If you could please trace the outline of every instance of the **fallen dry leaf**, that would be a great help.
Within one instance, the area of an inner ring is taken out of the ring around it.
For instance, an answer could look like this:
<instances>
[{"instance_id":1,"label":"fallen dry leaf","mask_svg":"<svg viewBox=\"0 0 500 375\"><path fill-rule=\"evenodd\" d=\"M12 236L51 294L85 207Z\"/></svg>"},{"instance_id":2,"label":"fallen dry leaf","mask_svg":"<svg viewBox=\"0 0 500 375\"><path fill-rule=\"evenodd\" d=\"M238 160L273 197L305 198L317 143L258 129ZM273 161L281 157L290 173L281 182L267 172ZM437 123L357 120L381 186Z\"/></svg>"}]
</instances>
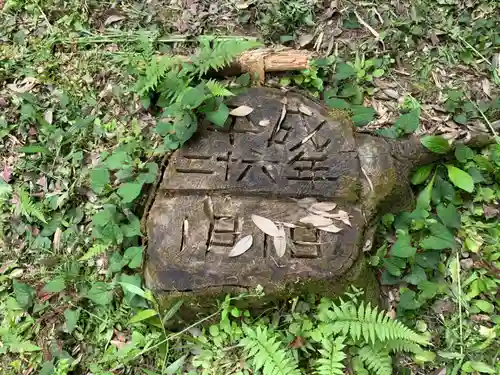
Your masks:
<instances>
[{"instance_id":1,"label":"fallen dry leaf","mask_svg":"<svg viewBox=\"0 0 500 375\"><path fill-rule=\"evenodd\" d=\"M111 15L104 21L104 25L106 26L111 24L122 20L126 18L125 16L119 15Z\"/></svg>"},{"instance_id":2,"label":"fallen dry leaf","mask_svg":"<svg viewBox=\"0 0 500 375\"><path fill-rule=\"evenodd\" d=\"M53 240L53 249L56 253L59 250L60 246L62 231L59 226L54 233Z\"/></svg>"},{"instance_id":3,"label":"fallen dry leaf","mask_svg":"<svg viewBox=\"0 0 500 375\"><path fill-rule=\"evenodd\" d=\"M265 127L269 125L270 124L270 120L269 119L265 119L260 121L259 121L258 125L261 126Z\"/></svg>"},{"instance_id":4,"label":"fallen dry leaf","mask_svg":"<svg viewBox=\"0 0 500 375\"><path fill-rule=\"evenodd\" d=\"M274 237L273 238L273 242L276 252L277 255L280 259L285 254L287 241L286 240L286 234L282 225L280 225L278 229L279 235Z\"/></svg>"},{"instance_id":5,"label":"fallen dry leaf","mask_svg":"<svg viewBox=\"0 0 500 375\"><path fill-rule=\"evenodd\" d=\"M274 237L279 236L280 236L280 232L278 228L274 222L264 217L257 215L252 215L251 218L255 225L262 231L266 234Z\"/></svg>"},{"instance_id":6,"label":"fallen dry leaf","mask_svg":"<svg viewBox=\"0 0 500 375\"><path fill-rule=\"evenodd\" d=\"M300 36L298 41L299 45L301 48L307 46L313 40L314 36L311 34L305 34Z\"/></svg>"},{"instance_id":7,"label":"fallen dry leaf","mask_svg":"<svg viewBox=\"0 0 500 375\"><path fill-rule=\"evenodd\" d=\"M330 224L332 225L318 227L318 229L324 231L332 233L337 233L343 230L340 228L334 225L335 224Z\"/></svg>"},{"instance_id":8,"label":"fallen dry leaf","mask_svg":"<svg viewBox=\"0 0 500 375\"><path fill-rule=\"evenodd\" d=\"M38 82L35 77L26 77L19 83L14 83L6 85L7 88L13 92L22 94L23 93L29 92Z\"/></svg>"},{"instance_id":9,"label":"fallen dry leaf","mask_svg":"<svg viewBox=\"0 0 500 375\"><path fill-rule=\"evenodd\" d=\"M308 208L312 205L316 203L318 201L314 198L310 197L305 197L307 198L304 198L297 200L297 204L302 208Z\"/></svg>"},{"instance_id":10,"label":"fallen dry leaf","mask_svg":"<svg viewBox=\"0 0 500 375\"><path fill-rule=\"evenodd\" d=\"M206 215L209 220L213 223L215 220L212 200L210 196L207 196L204 201L204 207L203 205L205 215Z\"/></svg>"},{"instance_id":11,"label":"fallen dry leaf","mask_svg":"<svg viewBox=\"0 0 500 375\"><path fill-rule=\"evenodd\" d=\"M490 219L494 217L498 216L498 215L500 211L496 208L492 206L487 205L483 205L483 209L484 215L486 219Z\"/></svg>"},{"instance_id":12,"label":"fallen dry leaf","mask_svg":"<svg viewBox=\"0 0 500 375\"><path fill-rule=\"evenodd\" d=\"M345 224L349 226L352 226L349 218L349 214L346 212L342 210L339 210L337 214L332 214L334 215L330 217L336 220L342 221Z\"/></svg>"},{"instance_id":13,"label":"fallen dry leaf","mask_svg":"<svg viewBox=\"0 0 500 375\"><path fill-rule=\"evenodd\" d=\"M327 226L333 224L332 220L329 219L322 216L316 215L310 215L298 220L302 223L306 224L310 224L316 227L322 227Z\"/></svg>"},{"instance_id":14,"label":"fallen dry leaf","mask_svg":"<svg viewBox=\"0 0 500 375\"><path fill-rule=\"evenodd\" d=\"M52 124L53 120L53 111L52 109L48 109L44 114L44 119L48 124Z\"/></svg>"},{"instance_id":15,"label":"fallen dry leaf","mask_svg":"<svg viewBox=\"0 0 500 375\"><path fill-rule=\"evenodd\" d=\"M308 116L312 116L313 113L312 113L311 109L303 104L300 104L299 108L298 108L300 112Z\"/></svg>"},{"instance_id":16,"label":"fallen dry leaf","mask_svg":"<svg viewBox=\"0 0 500 375\"><path fill-rule=\"evenodd\" d=\"M319 202L311 205L311 208L314 210L327 212L332 210L336 208L337 204L332 202Z\"/></svg>"},{"instance_id":17,"label":"fallen dry leaf","mask_svg":"<svg viewBox=\"0 0 500 375\"><path fill-rule=\"evenodd\" d=\"M243 254L244 253L251 248L251 247L253 243L253 239L252 235L247 235L239 240L234 246L231 250L229 254L229 257L236 257Z\"/></svg>"},{"instance_id":18,"label":"fallen dry leaf","mask_svg":"<svg viewBox=\"0 0 500 375\"><path fill-rule=\"evenodd\" d=\"M301 336L297 336L289 343L288 347L293 349L297 349L301 348L305 346L305 339Z\"/></svg>"},{"instance_id":19,"label":"fallen dry leaf","mask_svg":"<svg viewBox=\"0 0 500 375\"><path fill-rule=\"evenodd\" d=\"M254 109L248 106L244 105L240 106L231 110L229 114L236 117L244 117L251 113Z\"/></svg>"}]
</instances>

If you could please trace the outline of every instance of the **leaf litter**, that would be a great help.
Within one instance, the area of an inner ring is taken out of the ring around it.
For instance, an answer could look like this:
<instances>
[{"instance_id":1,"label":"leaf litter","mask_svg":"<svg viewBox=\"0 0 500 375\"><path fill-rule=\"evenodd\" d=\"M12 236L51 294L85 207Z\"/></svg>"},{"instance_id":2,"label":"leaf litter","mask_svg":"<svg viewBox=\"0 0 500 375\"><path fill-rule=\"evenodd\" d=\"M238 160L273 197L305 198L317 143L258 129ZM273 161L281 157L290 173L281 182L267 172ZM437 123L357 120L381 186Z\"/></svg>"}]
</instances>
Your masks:
<instances>
[{"instance_id":1,"label":"leaf litter","mask_svg":"<svg viewBox=\"0 0 500 375\"><path fill-rule=\"evenodd\" d=\"M253 244L253 236L251 235L247 235L239 240L234 246L230 252L228 257L235 257L239 256L243 254L250 249Z\"/></svg>"},{"instance_id":2,"label":"leaf litter","mask_svg":"<svg viewBox=\"0 0 500 375\"><path fill-rule=\"evenodd\" d=\"M244 117L248 115L253 112L254 109L251 107L244 105L242 105L230 111L229 113L231 116L240 117Z\"/></svg>"}]
</instances>

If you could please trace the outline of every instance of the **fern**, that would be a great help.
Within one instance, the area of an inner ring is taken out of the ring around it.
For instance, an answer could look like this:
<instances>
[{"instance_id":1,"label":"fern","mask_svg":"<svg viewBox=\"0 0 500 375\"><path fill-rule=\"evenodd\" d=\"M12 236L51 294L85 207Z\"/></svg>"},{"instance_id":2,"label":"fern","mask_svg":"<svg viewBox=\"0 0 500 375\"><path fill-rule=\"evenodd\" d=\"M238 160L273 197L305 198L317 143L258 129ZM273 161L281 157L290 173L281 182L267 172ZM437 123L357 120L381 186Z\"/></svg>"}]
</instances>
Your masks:
<instances>
[{"instance_id":1,"label":"fern","mask_svg":"<svg viewBox=\"0 0 500 375\"><path fill-rule=\"evenodd\" d=\"M250 49L257 47L261 45L259 42L241 39L223 40L213 40L212 45L210 39L202 39L199 52L192 59L192 64L199 77L205 74L210 70L214 70L217 71L229 65L237 57L242 53Z\"/></svg>"},{"instance_id":2,"label":"fern","mask_svg":"<svg viewBox=\"0 0 500 375\"><path fill-rule=\"evenodd\" d=\"M361 360L365 363L366 367L377 375L392 375L392 360L388 352L384 350L375 350L375 348L371 346L364 346L358 351L358 355Z\"/></svg>"},{"instance_id":3,"label":"fern","mask_svg":"<svg viewBox=\"0 0 500 375\"><path fill-rule=\"evenodd\" d=\"M404 340L397 339L395 340L391 340L384 344L384 348L390 352L404 352L417 353L422 351L422 349L418 344Z\"/></svg>"},{"instance_id":4,"label":"fern","mask_svg":"<svg viewBox=\"0 0 500 375\"><path fill-rule=\"evenodd\" d=\"M79 261L83 261L88 260L97 256L104 253L108 248L109 246L108 244L98 243L94 243L90 248L79 260Z\"/></svg>"},{"instance_id":5,"label":"fern","mask_svg":"<svg viewBox=\"0 0 500 375\"><path fill-rule=\"evenodd\" d=\"M299 375L300 373L297 369L297 365L291 354L281 347L278 335L269 333L266 327L261 327L257 326L255 329L245 325L242 327L246 337L240 342L248 357L252 359L254 371L262 370L262 375Z\"/></svg>"},{"instance_id":6,"label":"fern","mask_svg":"<svg viewBox=\"0 0 500 375\"><path fill-rule=\"evenodd\" d=\"M172 67L179 65L180 61L176 58L168 57L163 56L159 58L157 56L153 56L150 63L146 68L145 75L141 77L137 85L136 89L140 95L146 94L150 91L156 89L161 79L170 71Z\"/></svg>"},{"instance_id":7,"label":"fern","mask_svg":"<svg viewBox=\"0 0 500 375\"><path fill-rule=\"evenodd\" d=\"M42 208L37 204L32 201L27 191L21 188L17 189L17 194L19 201L19 213L26 217L29 220L36 218L42 222L47 224L47 222L42 211Z\"/></svg>"},{"instance_id":8,"label":"fern","mask_svg":"<svg viewBox=\"0 0 500 375\"><path fill-rule=\"evenodd\" d=\"M330 308L326 312L326 321L331 324L331 328L334 333L338 333L342 332L343 335L349 335L355 340L360 340L362 337L366 343L370 342L374 345L377 340L383 341L396 340L404 340L411 343L427 345L429 341L403 325L402 323L391 319L384 311L361 302L358 308L352 303L346 303L342 301L339 306L332 302ZM325 314L320 314L320 318L325 318Z\"/></svg>"},{"instance_id":9,"label":"fern","mask_svg":"<svg viewBox=\"0 0 500 375\"><path fill-rule=\"evenodd\" d=\"M205 83L206 87L210 90L211 94L216 97L225 97L234 96L234 94L226 88L220 83L216 81L211 79L212 80L209 80Z\"/></svg>"},{"instance_id":10,"label":"fern","mask_svg":"<svg viewBox=\"0 0 500 375\"><path fill-rule=\"evenodd\" d=\"M316 374L321 375L342 375L344 366L342 361L344 360L346 356L342 350L345 346L343 343L346 337L339 337L334 340L326 338L322 342L322 349L318 350L322 357L317 360L315 364Z\"/></svg>"}]
</instances>

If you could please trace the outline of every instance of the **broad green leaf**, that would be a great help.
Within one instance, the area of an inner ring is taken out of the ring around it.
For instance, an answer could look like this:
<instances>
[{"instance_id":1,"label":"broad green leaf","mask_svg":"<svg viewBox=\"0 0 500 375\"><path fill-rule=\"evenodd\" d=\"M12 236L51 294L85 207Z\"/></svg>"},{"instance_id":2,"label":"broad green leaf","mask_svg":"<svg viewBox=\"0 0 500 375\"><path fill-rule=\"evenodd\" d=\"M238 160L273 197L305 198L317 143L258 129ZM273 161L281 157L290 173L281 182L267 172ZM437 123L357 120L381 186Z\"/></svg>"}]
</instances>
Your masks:
<instances>
[{"instance_id":1,"label":"broad green leaf","mask_svg":"<svg viewBox=\"0 0 500 375\"><path fill-rule=\"evenodd\" d=\"M477 372L484 373L493 374L497 373L494 368L487 364L483 362L479 361L468 361L463 364L461 370L467 373L472 373Z\"/></svg>"},{"instance_id":2,"label":"broad green leaf","mask_svg":"<svg viewBox=\"0 0 500 375\"><path fill-rule=\"evenodd\" d=\"M461 143L458 143L455 148L455 156L457 160L461 163L465 163L466 161L474 158L474 151L470 148Z\"/></svg>"},{"instance_id":3,"label":"broad green leaf","mask_svg":"<svg viewBox=\"0 0 500 375\"><path fill-rule=\"evenodd\" d=\"M421 138L421 143L428 149L433 152L441 154L445 154L449 152L451 150L451 146L450 146L448 141L441 136L426 136Z\"/></svg>"},{"instance_id":4,"label":"broad green leaf","mask_svg":"<svg viewBox=\"0 0 500 375\"><path fill-rule=\"evenodd\" d=\"M66 330L70 335L76 326L79 318L80 313L79 309L74 310L69 308L64 311L65 322L66 326Z\"/></svg>"},{"instance_id":5,"label":"broad green leaf","mask_svg":"<svg viewBox=\"0 0 500 375\"><path fill-rule=\"evenodd\" d=\"M91 184L93 190L97 193L101 193L106 185L110 183L110 174L108 169L103 167L99 167L101 168L96 168L91 170L90 172Z\"/></svg>"},{"instance_id":6,"label":"broad green leaf","mask_svg":"<svg viewBox=\"0 0 500 375\"><path fill-rule=\"evenodd\" d=\"M335 109L347 109L351 106L346 100L334 97L325 97L325 104L329 107Z\"/></svg>"},{"instance_id":7,"label":"broad green leaf","mask_svg":"<svg viewBox=\"0 0 500 375\"><path fill-rule=\"evenodd\" d=\"M418 289L422 291L419 295L419 300L423 302L432 298L438 293L439 287L436 283L429 281L425 280L423 280L418 283Z\"/></svg>"},{"instance_id":8,"label":"broad green leaf","mask_svg":"<svg viewBox=\"0 0 500 375\"><path fill-rule=\"evenodd\" d=\"M437 206L437 214L440 219L447 227L459 229L461 224L460 217L455 206L451 203L446 206L442 203Z\"/></svg>"},{"instance_id":9,"label":"broad green leaf","mask_svg":"<svg viewBox=\"0 0 500 375\"><path fill-rule=\"evenodd\" d=\"M21 283L14 279L13 284L14 295L17 302L21 308L26 309L32 306L33 302L33 298L35 291L29 284Z\"/></svg>"},{"instance_id":10,"label":"broad green leaf","mask_svg":"<svg viewBox=\"0 0 500 375\"><path fill-rule=\"evenodd\" d=\"M49 153L49 149L43 146L34 144L32 145L22 147L19 149L18 150L19 153L26 153L28 154L39 153L45 154Z\"/></svg>"},{"instance_id":11,"label":"broad green leaf","mask_svg":"<svg viewBox=\"0 0 500 375\"><path fill-rule=\"evenodd\" d=\"M196 108L202 104L205 98L205 95L203 91L197 88L190 87L182 94L181 103L181 105L187 108L192 109Z\"/></svg>"},{"instance_id":12,"label":"broad green leaf","mask_svg":"<svg viewBox=\"0 0 500 375\"><path fill-rule=\"evenodd\" d=\"M223 103L221 103L216 111L205 113L206 119L214 124L219 127L220 127L224 126L229 115L229 110L227 106Z\"/></svg>"},{"instance_id":13,"label":"broad green leaf","mask_svg":"<svg viewBox=\"0 0 500 375\"><path fill-rule=\"evenodd\" d=\"M369 122L373 121L376 111L372 108L365 107L361 105L351 106L352 115L353 113L352 118L351 118L355 126L360 127L367 125Z\"/></svg>"},{"instance_id":14,"label":"broad green leaf","mask_svg":"<svg viewBox=\"0 0 500 375\"><path fill-rule=\"evenodd\" d=\"M42 367L39 372L38 375L53 375L54 373L54 367L53 360L49 360L51 361L45 361L42 366Z\"/></svg>"},{"instance_id":15,"label":"broad green leaf","mask_svg":"<svg viewBox=\"0 0 500 375\"><path fill-rule=\"evenodd\" d=\"M127 164L131 162L131 158L129 154L123 150L119 150L114 152L105 160L105 164L109 169L114 170L121 169Z\"/></svg>"},{"instance_id":16,"label":"broad green leaf","mask_svg":"<svg viewBox=\"0 0 500 375\"><path fill-rule=\"evenodd\" d=\"M495 309L493 305L489 302L485 300L474 300L473 304L480 310L483 312L485 312L491 314L493 313Z\"/></svg>"},{"instance_id":17,"label":"broad green leaf","mask_svg":"<svg viewBox=\"0 0 500 375\"><path fill-rule=\"evenodd\" d=\"M466 114L462 113L463 114L458 114L453 116L453 120L459 124L463 125L467 124L468 120Z\"/></svg>"},{"instance_id":18,"label":"broad green leaf","mask_svg":"<svg viewBox=\"0 0 500 375\"><path fill-rule=\"evenodd\" d=\"M128 262L124 261L122 256L118 251L114 251L109 257L108 260L109 264L108 269L113 273L120 272L122 269L127 263Z\"/></svg>"},{"instance_id":19,"label":"broad green leaf","mask_svg":"<svg viewBox=\"0 0 500 375\"><path fill-rule=\"evenodd\" d=\"M122 197L123 204L124 203L130 203L134 201L139 195L142 189L143 183L141 182L129 182L122 184L119 188L117 192L120 197Z\"/></svg>"},{"instance_id":20,"label":"broad green leaf","mask_svg":"<svg viewBox=\"0 0 500 375\"><path fill-rule=\"evenodd\" d=\"M165 370L165 373L168 375L172 375L178 373L178 372L182 367L184 364L185 360L187 357L187 355L183 355L183 356L179 358L168 366Z\"/></svg>"},{"instance_id":21,"label":"broad green leaf","mask_svg":"<svg viewBox=\"0 0 500 375\"><path fill-rule=\"evenodd\" d=\"M472 193L474 189L474 183L472 177L466 172L454 166L446 164L448 171L448 176L450 180L453 184L461 189L466 191Z\"/></svg>"},{"instance_id":22,"label":"broad green leaf","mask_svg":"<svg viewBox=\"0 0 500 375\"><path fill-rule=\"evenodd\" d=\"M58 293L65 289L65 281L63 277L59 276L49 282L44 286L43 291L47 293Z\"/></svg>"},{"instance_id":23,"label":"broad green leaf","mask_svg":"<svg viewBox=\"0 0 500 375\"><path fill-rule=\"evenodd\" d=\"M132 317L129 321L129 324L131 324L139 322L150 318L159 314L158 313L156 310L152 309L146 309L148 310L143 310L138 313Z\"/></svg>"},{"instance_id":24,"label":"broad green leaf","mask_svg":"<svg viewBox=\"0 0 500 375\"><path fill-rule=\"evenodd\" d=\"M410 290L404 290L400 292L400 299L398 307L399 307L406 310L412 310L416 309L421 305L417 301L415 292Z\"/></svg>"},{"instance_id":25,"label":"broad green leaf","mask_svg":"<svg viewBox=\"0 0 500 375\"><path fill-rule=\"evenodd\" d=\"M18 353L31 352L40 351L41 349L40 347L28 341L23 341L21 342L16 342L10 345L10 351L14 353Z\"/></svg>"},{"instance_id":26,"label":"broad green leaf","mask_svg":"<svg viewBox=\"0 0 500 375\"><path fill-rule=\"evenodd\" d=\"M113 293L109 285L103 282L94 282L91 288L88 292L86 296L89 299L93 302L98 305L106 305L111 303L113 299Z\"/></svg>"},{"instance_id":27,"label":"broad green leaf","mask_svg":"<svg viewBox=\"0 0 500 375\"><path fill-rule=\"evenodd\" d=\"M377 129L376 132L376 134L382 137L388 138L391 139L397 139L400 135L400 134L397 129L393 126L392 126L388 128Z\"/></svg>"},{"instance_id":28,"label":"broad green leaf","mask_svg":"<svg viewBox=\"0 0 500 375\"><path fill-rule=\"evenodd\" d=\"M440 203L444 200L451 202L455 202L457 194L455 188L449 181L445 180L439 176L436 176L434 186L432 192L432 202L436 205Z\"/></svg>"},{"instance_id":29,"label":"broad green leaf","mask_svg":"<svg viewBox=\"0 0 500 375\"><path fill-rule=\"evenodd\" d=\"M133 269L139 267L142 263L143 247L131 247L127 249L126 250L123 257L123 258L126 263L129 267Z\"/></svg>"},{"instance_id":30,"label":"broad green leaf","mask_svg":"<svg viewBox=\"0 0 500 375\"><path fill-rule=\"evenodd\" d=\"M390 255L402 258L407 258L411 257L415 254L417 249L411 246L411 239L410 235L405 232L401 231L397 234L397 240L392 246L390 250Z\"/></svg>"},{"instance_id":31,"label":"broad green leaf","mask_svg":"<svg viewBox=\"0 0 500 375\"><path fill-rule=\"evenodd\" d=\"M136 236L141 236L142 234L140 228L140 221L135 215L131 215L128 217L129 221L128 223L120 226L120 228L124 236L128 238Z\"/></svg>"},{"instance_id":32,"label":"broad green leaf","mask_svg":"<svg viewBox=\"0 0 500 375\"><path fill-rule=\"evenodd\" d=\"M336 68L335 77L333 78L338 81L346 79L352 77L356 76L356 71L351 65L344 63L339 63Z\"/></svg>"},{"instance_id":33,"label":"broad green leaf","mask_svg":"<svg viewBox=\"0 0 500 375\"><path fill-rule=\"evenodd\" d=\"M164 325L175 315L182 305L184 301L183 300L179 300L169 309L163 318L163 322L162 322Z\"/></svg>"},{"instance_id":34,"label":"broad green leaf","mask_svg":"<svg viewBox=\"0 0 500 375\"><path fill-rule=\"evenodd\" d=\"M133 294L138 295L141 297L146 299L146 292L141 288L135 285L129 283L123 282L119 282L119 283L125 291L127 291Z\"/></svg>"},{"instance_id":35,"label":"broad green leaf","mask_svg":"<svg viewBox=\"0 0 500 375\"><path fill-rule=\"evenodd\" d=\"M374 78L375 77L378 78L384 75L385 72L384 69L375 69L372 74Z\"/></svg>"},{"instance_id":36,"label":"broad green leaf","mask_svg":"<svg viewBox=\"0 0 500 375\"><path fill-rule=\"evenodd\" d=\"M432 178L424 189L422 190L417 198L416 209L419 210L429 210L432 195L432 191L436 175L436 171Z\"/></svg>"},{"instance_id":37,"label":"broad green leaf","mask_svg":"<svg viewBox=\"0 0 500 375\"><path fill-rule=\"evenodd\" d=\"M436 250L451 249L455 247L456 243L453 234L443 225L439 223L432 223L429 227L431 234L427 237L422 240L421 243L422 248L427 249Z\"/></svg>"},{"instance_id":38,"label":"broad green leaf","mask_svg":"<svg viewBox=\"0 0 500 375\"><path fill-rule=\"evenodd\" d=\"M402 115L396 120L394 125L395 127L404 131L404 133L409 134L414 132L418 129L420 122L420 108L416 108L408 113Z\"/></svg>"},{"instance_id":39,"label":"broad green leaf","mask_svg":"<svg viewBox=\"0 0 500 375\"><path fill-rule=\"evenodd\" d=\"M414 185L418 185L424 182L425 182L430 175L434 167L434 164L429 164L423 166L416 169L411 178L411 183Z\"/></svg>"},{"instance_id":40,"label":"broad green leaf","mask_svg":"<svg viewBox=\"0 0 500 375\"><path fill-rule=\"evenodd\" d=\"M409 284L418 285L423 281L427 280L427 276L425 270L421 267L414 265L413 265L411 270L409 274L404 277L404 281L408 282Z\"/></svg>"}]
</instances>

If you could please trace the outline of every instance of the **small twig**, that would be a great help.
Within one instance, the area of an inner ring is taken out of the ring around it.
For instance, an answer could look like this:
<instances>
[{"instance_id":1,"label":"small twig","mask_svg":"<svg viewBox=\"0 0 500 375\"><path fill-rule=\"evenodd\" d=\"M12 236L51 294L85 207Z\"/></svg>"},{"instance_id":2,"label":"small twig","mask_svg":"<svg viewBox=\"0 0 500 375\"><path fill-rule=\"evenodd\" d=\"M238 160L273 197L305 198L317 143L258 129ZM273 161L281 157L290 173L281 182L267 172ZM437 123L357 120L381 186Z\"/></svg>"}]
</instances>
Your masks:
<instances>
[{"instance_id":1,"label":"small twig","mask_svg":"<svg viewBox=\"0 0 500 375\"><path fill-rule=\"evenodd\" d=\"M370 189L373 193L374 190L374 187L372 182L368 175L364 169L365 168L361 167L361 170L364 176L368 182Z\"/></svg>"},{"instance_id":2,"label":"small twig","mask_svg":"<svg viewBox=\"0 0 500 375\"><path fill-rule=\"evenodd\" d=\"M464 39L460 36L458 34L457 38L469 48L474 52L485 62L490 65L491 65L491 62L474 47Z\"/></svg>"},{"instance_id":3,"label":"small twig","mask_svg":"<svg viewBox=\"0 0 500 375\"><path fill-rule=\"evenodd\" d=\"M358 13L354 9L354 13L358 20L363 26L369 30L372 35L376 38L376 40L382 44L385 51L385 45L383 41L381 40L380 35L376 30L371 27L368 23L364 21Z\"/></svg>"},{"instance_id":4,"label":"small twig","mask_svg":"<svg viewBox=\"0 0 500 375\"><path fill-rule=\"evenodd\" d=\"M466 94L467 99L470 101L479 112L485 121L491 131L495 137L498 137L498 135L493 127L491 123L477 104L473 101L472 101L470 97Z\"/></svg>"},{"instance_id":5,"label":"small twig","mask_svg":"<svg viewBox=\"0 0 500 375\"><path fill-rule=\"evenodd\" d=\"M38 8L45 20L51 33L53 32L53 28L51 24L43 10L37 2L37 6Z\"/></svg>"}]
</instances>

